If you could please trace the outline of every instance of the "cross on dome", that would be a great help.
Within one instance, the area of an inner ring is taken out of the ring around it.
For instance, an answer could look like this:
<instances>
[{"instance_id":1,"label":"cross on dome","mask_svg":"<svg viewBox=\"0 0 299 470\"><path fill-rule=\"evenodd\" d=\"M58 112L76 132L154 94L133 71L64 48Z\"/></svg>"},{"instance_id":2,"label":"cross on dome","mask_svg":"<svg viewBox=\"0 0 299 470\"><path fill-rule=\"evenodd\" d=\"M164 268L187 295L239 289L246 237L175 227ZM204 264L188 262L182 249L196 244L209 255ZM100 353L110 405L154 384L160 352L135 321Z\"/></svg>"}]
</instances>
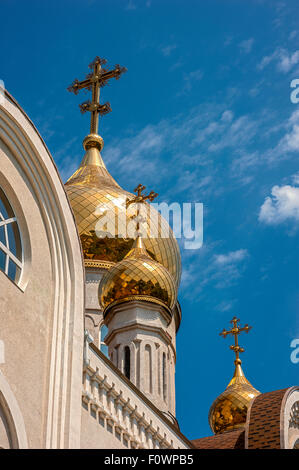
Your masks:
<instances>
[{"instance_id":1,"label":"cross on dome","mask_svg":"<svg viewBox=\"0 0 299 470\"><path fill-rule=\"evenodd\" d=\"M84 80L80 81L76 78L68 88L68 91L78 94L81 89L92 91L92 101L89 100L84 102L80 105L80 109L83 114L87 111L91 112L90 134L98 134L99 114L103 115L111 112L111 107L109 102L107 102L102 105L100 103L100 89L106 85L111 78L119 79L122 73L126 72L127 69L117 64L112 71L101 67L107 63L106 59L103 59L97 56L88 66L93 71L88 74Z\"/></svg>"},{"instance_id":2,"label":"cross on dome","mask_svg":"<svg viewBox=\"0 0 299 470\"><path fill-rule=\"evenodd\" d=\"M141 184L139 184L134 190L135 193L137 193L136 196L131 199L126 201L126 208L127 208L132 204L137 204L137 215L132 217L136 220L136 227L137 237L141 235L139 233L140 227L140 222L144 222L146 221L140 214L140 204L144 203L147 199L148 200L152 202L158 195L159 194L152 191L147 195L141 193L147 188Z\"/></svg>"},{"instance_id":3,"label":"cross on dome","mask_svg":"<svg viewBox=\"0 0 299 470\"><path fill-rule=\"evenodd\" d=\"M244 332L248 333L252 327L247 325L246 323L244 327L240 327L238 324L241 320L236 317L235 317L229 322L234 326L230 329L232 330L228 330L223 329L219 336L227 337L226 336L230 335L234 336L235 344L230 346L230 349L234 351L236 355L236 358L235 363L241 364L241 360L239 358L239 353L241 353L245 351L245 349L238 344L238 337L243 330Z\"/></svg>"}]
</instances>

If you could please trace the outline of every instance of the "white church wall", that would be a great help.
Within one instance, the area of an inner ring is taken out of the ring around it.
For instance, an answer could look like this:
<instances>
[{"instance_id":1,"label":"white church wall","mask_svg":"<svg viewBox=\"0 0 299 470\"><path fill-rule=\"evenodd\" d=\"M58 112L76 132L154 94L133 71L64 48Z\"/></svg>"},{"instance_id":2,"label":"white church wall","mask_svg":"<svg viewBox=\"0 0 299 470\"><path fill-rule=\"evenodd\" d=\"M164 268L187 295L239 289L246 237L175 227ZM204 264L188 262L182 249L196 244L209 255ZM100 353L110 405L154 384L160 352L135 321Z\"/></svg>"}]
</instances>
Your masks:
<instances>
[{"instance_id":1,"label":"white church wall","mask_svg":"<svg viewBox=\"0 0 299 470\"><path fill-rule=\"evenodd\" d=\"M105 320L109 331L105 341L109 347L109 356L118 367L120 371L126 375L124 356L126 346L130 347L130 380L161 410L175 415L175 347L175 329L174 320L170 322L163 307L156 304L137 300L114 305ZM170 330L173 336L169 334Z\"/></svg>"},{"instance_id":2,"label":"white church wall","mask_svg":"<svg viewBox=\"0 0 299 470\"><path fill-rule=\"evenodd\" d=\"M125 439L128 448L153 448L157 449L166 448L189 448L189 442L148 399L116 369L110 361L96 349L92 343L93 339L86 333L84 353L84 372L82 396L83 409L85 410L82 414L82 430L81 447L89 447L88 435L97 429L97 435L92 438L97 448L106 448L107 440L111 439L111 448L121 448ZM87 420L87 411L90 415Z\"/></svg>"},{"instance_id":3,"label":"white church wall","mask_svg":"<svg viewBox=\"0 0 299 470\"><path fill-rule=\"evenodd\" d=\"M14 100L6 94L0 105L0 184L12 206L20 226L23 249L23 273L17 286L0 270L0 317L1 329L0 338L5 348L5 361L1 365L1 370L17 401L27 434L28 446L32 448L47 447L77 447L80 443L81 403L80 391L82 370L84 291L83 263L80 244L73 215L55 165L44 143L31 122Z\"/></svg>"}]
</instances>

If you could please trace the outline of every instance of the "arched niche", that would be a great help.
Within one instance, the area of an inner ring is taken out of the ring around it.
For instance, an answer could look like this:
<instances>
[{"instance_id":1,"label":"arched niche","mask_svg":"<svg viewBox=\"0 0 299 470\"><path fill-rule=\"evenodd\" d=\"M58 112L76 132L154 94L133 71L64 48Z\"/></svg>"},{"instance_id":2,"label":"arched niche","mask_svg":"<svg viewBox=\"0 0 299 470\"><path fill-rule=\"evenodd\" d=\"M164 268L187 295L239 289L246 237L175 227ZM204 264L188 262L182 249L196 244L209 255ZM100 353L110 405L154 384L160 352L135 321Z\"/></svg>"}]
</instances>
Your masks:
<instances>
[{"instance_id":1,"label":"arched niche","mask_svg":"<svg viewBox=\"0 0 299 470\"><path fill-rule=\"evenodd\" d=\"M20 449L26 449L28 445L26 432L23 417L16 399L9 385L1 371L0 372L0 448L7 449L7 448Z\"/></svg>"},{"instance_id":2,"label":"arched niche","mask_svg":"<svg viewBox=\"0 0 299 470\"><path fill-rule=\"evenodd\" d=\"M299 387L294 386L288 389L283 400L281 410L281 448L290 449L299 448Z\"/></svg>"}]
</instances>

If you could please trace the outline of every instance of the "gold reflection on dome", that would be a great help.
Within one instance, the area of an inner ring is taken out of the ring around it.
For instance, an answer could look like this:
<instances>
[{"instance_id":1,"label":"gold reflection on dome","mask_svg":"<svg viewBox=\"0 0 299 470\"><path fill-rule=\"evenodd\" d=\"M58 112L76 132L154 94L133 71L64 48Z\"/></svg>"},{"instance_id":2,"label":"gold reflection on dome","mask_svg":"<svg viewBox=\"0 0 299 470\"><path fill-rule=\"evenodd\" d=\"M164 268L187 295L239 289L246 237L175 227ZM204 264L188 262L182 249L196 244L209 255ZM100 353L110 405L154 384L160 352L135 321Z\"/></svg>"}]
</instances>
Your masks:
<instances>
[{"instance_id":1,"label":"gold reflection on dome","mask_svg":"<svg viewBox=\"0 0 299 470\"><path fill-rule=\"evenodd\" d=\"M237 364L234 376L227 388L221 395L216 398L210 409L209 416L209 423L214 433L219 433L244 426L246 421L248 407L253 398L254 398L260 394L247 380L241 368L240 364Z\"/></svg>"},{"instance_id":2,"label":"gold reflection on dome","mask_svg":"<svg viewBox=\"0 0 299 470\"><path fill-rule=\"evenodd\" d=\"M99 150L103 144L99 145L94 137L101 138L96 136L89 135L85 140L84 145L86 153L78 170L70 177L65 186L75 217L81 241L85 260L98 260L116 263L122 260L132 247L134 239L120 236L126 232L127 227L131 222L132 209L127 211L125 201L132 199L134 195L122 189L107 171ZM152 207L150 212L158 215L147 219L142 226L147 236L143 235L144 245L151 257L166 268L173 277L177 287L180 279L181 267L180 255L177 242L168 224ZM109 222L105 231L107 236L98 237L96 231L97 222L103 215ZM154 229L158 236L154 238L150 237ZM115 233L109 228L115 226ZM145 206L150 207L146 202ZM117 220L115 225L115 217Z\"/></svg>"},{"instance_id":3,"label":"gold reflection on dome","mask_svg":"<svg viewBox=\"0 0 299 470\"><path fill-rule=\"evenodd\" d=\"M99 286L99 299L101 306L105 309L115 301L128 300L135 298L161 302L172 310L176 300L176 288L172 277L165 267L151 258L143 245L143 240L138 236L132 248L123 260L111 268L103 277Z\"/></svg>"},{"instance_id":4,"label":"gold reflection on dome","mask_svg":"<svg viewBox=\"0 0 299 470\"><path fill-rule=\"evenodd\" d=\"M83 146L86 152L80 166L67 182L65 186L75 217L81 241L86 265L110 268L111 264L119 262L131 249L135 236L128 238L127 229L132 216L126 208L126 199L132 200L135 196L123 190L110 175L105 166L100 153L104 145L103 140L98 133L99 117L110 112L111 108L108 102L101 104L100 99L100 90L114 77L117 81L127 68L117 65L111 70L102 67L108 61L97 56L89 66L90 71L84 80L75 79L67 90L77 95L80 90L90 91L92 100L81 104L80 109L84 114L87 110L91 114L90 133L83 141ZM181 263L178 245L169 226L157 211L152 209L151 213L154 217L147 217L144 223L143 232L145 248L155 260L162 264L170 273L178 287L181 271ZM108 227L103 229L100 237L96 226L99 219L104 217ZM134 166L131 171L135 171Z\"/></svg>"},{"instance_id":5,"label":"gold reflection on dome","mask_svg":"<svg viewBox=\"0 0 299 470\"><path fill-rule=\"evenodd\" d=\"M251 328L247 324L241 328L238 324L240 320L234 317L231 322L234 326L228 331L224 330L219 334L225 337L231 334L235 340L235 344L229 347L236 353L235 366L235 371L232 379L223 393L216 398L211 407L209 413L209 423L214 433L219 433L239 428L244 426L246 422L248 406L253 399L261 393L254 388L246 378L241 367L241 361L239 357L240 353L244 352L244 348L240 347L238 343L238 337L241 332L249 332Z\"/></svg>"}]
</instances>

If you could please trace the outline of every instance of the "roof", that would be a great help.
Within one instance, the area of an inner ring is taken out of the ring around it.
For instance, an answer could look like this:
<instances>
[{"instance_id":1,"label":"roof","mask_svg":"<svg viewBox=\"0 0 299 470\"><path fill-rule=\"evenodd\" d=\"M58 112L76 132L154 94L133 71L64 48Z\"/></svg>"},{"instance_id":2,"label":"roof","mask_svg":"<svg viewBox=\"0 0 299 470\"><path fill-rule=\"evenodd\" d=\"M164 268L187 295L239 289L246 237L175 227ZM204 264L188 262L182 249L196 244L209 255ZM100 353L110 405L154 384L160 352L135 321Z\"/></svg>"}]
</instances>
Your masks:
<instances>
[{"instance_id":1,"label":"roof","mask_svg":"<svg viewBox=\"0 0 299 470\"><path fill-rule=\"evenodd\" d=\"M282 428L283 424L282 415L287 398L297 387L291 387L284 389L278 390L261 394L253 399L248 409L246 424L241 428L234 430L224 432L211 436L198 439L191 441L194 446L199 449L270 449L279 449L283 447L282 436Z\"/></svg>"},{"instance_id":2,"label":"roof","mask_svg":"<svg viewBox=\"0 0 299 470\"><path fill-rule=\"evenodd\" d=\"M280 449L281 445L280 439L281 433L281 418L280 420L282 403L285 396L290 389L282 389L259 395L252 403L248 411L246 427L246 448L251 449L259 449L263 448Z\"/></svg>"},{"instance_id":3,"label":"roof","mask_svg":"<svg viewBox=\"0 0 299 470\"><path fill-rule=\"evenodd\" d=\"M224 432L220 434L215 434L217 435L196 439L191 441L195 448L200 449L244 449L245 437L245 433L244 429L233 430Z\"/></svg>"}]
</instances>

